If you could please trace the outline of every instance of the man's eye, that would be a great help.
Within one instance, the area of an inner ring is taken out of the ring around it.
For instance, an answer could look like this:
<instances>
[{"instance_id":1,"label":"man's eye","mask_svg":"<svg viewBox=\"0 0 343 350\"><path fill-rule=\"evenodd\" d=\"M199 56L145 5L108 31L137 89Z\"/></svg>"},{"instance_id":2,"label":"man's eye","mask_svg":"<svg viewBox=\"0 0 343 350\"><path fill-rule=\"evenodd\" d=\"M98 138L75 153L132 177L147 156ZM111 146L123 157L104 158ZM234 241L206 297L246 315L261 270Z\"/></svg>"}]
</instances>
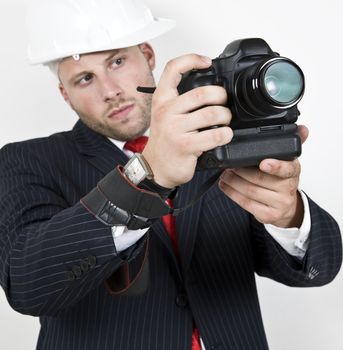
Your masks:
<instances>
[{"instance_id":1,"label":"man's eye","mask_svg":"<svg viewBox=\"0 0 343 350\"><path fill-rule=\"evenodd\" d=\"M93 75L89 73L90 74L86 74L82 79L80 79L79 83L80 85L84 85L88 83L93 77Z\"/></svg>"},{"instance_id":2,"label":"man's eye","mask_svg":"<svg viewBox=\"0 0 343 350\"><path fill-rule=\"evenodd\" d=\"M114 60L113 59L112 66L114 68L115 68L123 64L124 60L123 58L118 58Z\"/></svg>"}]
</instances>

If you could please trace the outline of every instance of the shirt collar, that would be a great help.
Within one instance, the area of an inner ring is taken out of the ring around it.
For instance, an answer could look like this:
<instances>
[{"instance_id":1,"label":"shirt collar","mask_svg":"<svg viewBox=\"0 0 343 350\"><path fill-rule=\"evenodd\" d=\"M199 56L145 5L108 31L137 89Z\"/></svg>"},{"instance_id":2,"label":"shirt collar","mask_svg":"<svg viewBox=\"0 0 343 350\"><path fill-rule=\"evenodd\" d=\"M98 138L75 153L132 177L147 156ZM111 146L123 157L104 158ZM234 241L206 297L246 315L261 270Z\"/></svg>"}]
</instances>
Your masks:
<instances>
[{"instance_id":1,"label":"shirt collar","mask_svg":"<svg viewBox=\"0 0 343 350\"><path fill-rule=\"evenodd\" d=\"M126 141L121 141L110 138L108 138L111 142L117 146L117 149L118 148L126 154L132 155L132 152L124 149L124 148ZM149 128L143 135L145 136L149 136Z\"/></svg>"}]
</instances>

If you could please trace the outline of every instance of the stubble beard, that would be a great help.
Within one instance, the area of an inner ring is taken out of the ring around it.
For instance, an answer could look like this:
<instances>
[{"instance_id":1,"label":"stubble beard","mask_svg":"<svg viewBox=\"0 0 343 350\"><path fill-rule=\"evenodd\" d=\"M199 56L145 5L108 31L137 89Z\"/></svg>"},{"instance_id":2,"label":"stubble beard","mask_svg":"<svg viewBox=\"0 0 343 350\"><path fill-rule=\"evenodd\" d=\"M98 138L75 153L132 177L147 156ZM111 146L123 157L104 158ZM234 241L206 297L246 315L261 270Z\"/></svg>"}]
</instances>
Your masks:
<instances>
[{"instance_id":1,"label":"stubble beard","mask_svg":"<svg viewBox=\"0 0 343 350\"><path fill-rule=\"evenodd\" d=\"M126 141L134 139L144 134L148 129L150 125L151 113L152 96L148 94L142 96L142 99L138 100L134 98L121 99L108 108L108 112L104 113L103 117L99 120L94 119L93 117L79 111L72 106L72 107L79 117L89 128L98 133L109 138L121 141ZM119 122L115 125L111 125L110 121L105 119L109 111L121 105L128 105L130 104L134 104L136 110L134 116L129 119L125 119ZM132 118L134 118L134 123L132 123Z\"/></svg>"},{"instance_id":2,"label":"stubble beard","mask_svg":"<svg viewBox=\"0 0 343 350\"><path fill-rule=\"evenodd\" d=\"M132 140L144 134L149 129L151 118L152 94L143 94L138 99L134 97L122 98L108 106L99 120L76 109L71 105L72 109L76 112L80 119L90 128L94 131L106 137L120 141L125 141ZM136 110L134 116L132 116L128 119L124 119L115 125L111 125L111 123L107 116L115 108L117 108L122 105L129 105L134 104ZM143 82L144 86L155 86L155 81L152 73L150 70Z\"/></svg>"}]
</instances>

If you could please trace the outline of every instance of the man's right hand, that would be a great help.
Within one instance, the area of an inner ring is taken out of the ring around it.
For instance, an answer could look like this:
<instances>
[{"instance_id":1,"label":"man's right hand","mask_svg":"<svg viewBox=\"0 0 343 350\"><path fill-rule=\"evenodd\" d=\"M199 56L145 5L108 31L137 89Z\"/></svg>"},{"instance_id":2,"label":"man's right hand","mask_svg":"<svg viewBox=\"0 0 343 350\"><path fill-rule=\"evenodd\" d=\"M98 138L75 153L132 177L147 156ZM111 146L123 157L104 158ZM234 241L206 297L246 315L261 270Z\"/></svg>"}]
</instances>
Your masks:
<instances>
[{"instance_id":1,"label":"man's right hand","mask_svg":"<svg viewBox=\"0 0 343 350\"><path fill-rule=\"evenodd\" d=\"M231 120L231 111L225 106L227 101L227 94L225 88L218 86L208 86L198 87L179 96L177 87L181 80L183 73L193 69L202 69L210 67L211 59L193 54L189 54L169 61L164 70L159 83L152 98L152 108L149 140L143 152L144 156L154 173L154 181L163 187L172 188L187 182L191 180L194 174L198 157L204 152L226 144L230 142L233 134L229 124ZM200 130L218 125L222 126L210 129Z\"/></svg>"}]
</instances>

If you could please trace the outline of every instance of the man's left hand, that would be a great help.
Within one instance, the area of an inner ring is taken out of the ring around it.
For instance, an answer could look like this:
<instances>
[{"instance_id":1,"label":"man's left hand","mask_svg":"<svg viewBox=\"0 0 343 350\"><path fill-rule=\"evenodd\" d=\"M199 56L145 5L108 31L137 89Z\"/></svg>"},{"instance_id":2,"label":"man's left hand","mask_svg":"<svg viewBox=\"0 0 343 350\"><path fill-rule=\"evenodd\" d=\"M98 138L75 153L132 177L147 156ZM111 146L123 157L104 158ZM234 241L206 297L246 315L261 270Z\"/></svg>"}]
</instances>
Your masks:
<instances>
[{"instance_id":1,"label":"man's left hand","mask_svg":"<svg viewBox=\"0 0 343 350\"><path fill-rule=\"evenodd\" d=\"M244 209L251 213L259 221L264 224L272 224L276 226L285 228L292 227L300 227L303 219L304 210L302 200L298 190L299 180L301 168L299 160L289 161L284 161L273 159L265 159L260 163L259 167L251 167L235 169L226 169L222 174L219 183L220 189L230 198ZM298 131L303 144L308 136L308 129L304 126L299 126Z\"/></svg>"}]
</instances>

